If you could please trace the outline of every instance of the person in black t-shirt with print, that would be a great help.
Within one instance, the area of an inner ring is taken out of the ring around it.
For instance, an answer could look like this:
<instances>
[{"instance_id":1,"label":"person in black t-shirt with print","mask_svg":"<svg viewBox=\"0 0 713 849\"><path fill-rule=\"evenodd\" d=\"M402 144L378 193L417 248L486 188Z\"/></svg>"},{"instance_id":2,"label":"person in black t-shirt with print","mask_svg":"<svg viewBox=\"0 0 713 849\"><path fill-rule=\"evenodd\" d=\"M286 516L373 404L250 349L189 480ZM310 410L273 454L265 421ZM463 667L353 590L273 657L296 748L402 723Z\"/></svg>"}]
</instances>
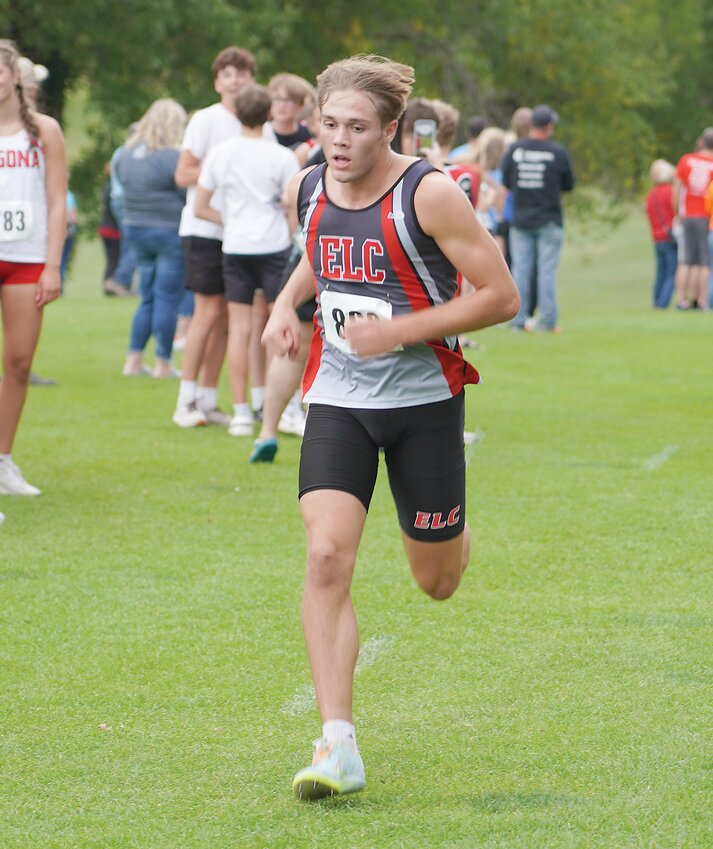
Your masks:
<instances>
[{"instance_id":1,"label":"person in black t-shirt with print","mask_svg":"<svg viewBox=\"0 0 713 849\"><path fill-rule=\"evenodd\" d=\"M548 105L540 105L533 108L531 129L527 138L517 142L506 152L501 165L504 185L512 192L514 212L510 236L510 249L512 260L512 273L519 290L522 306L511 324L512 329L523 330L525 326L530 295L532 267L537 262L537 289L539 309L536 321L527 328L557 332L558 309L557 304L556 281L563 236L561 193L573 190L575 180L569 154L565 148L551 139L559 116Z\"/></svg>"}]
</instances>

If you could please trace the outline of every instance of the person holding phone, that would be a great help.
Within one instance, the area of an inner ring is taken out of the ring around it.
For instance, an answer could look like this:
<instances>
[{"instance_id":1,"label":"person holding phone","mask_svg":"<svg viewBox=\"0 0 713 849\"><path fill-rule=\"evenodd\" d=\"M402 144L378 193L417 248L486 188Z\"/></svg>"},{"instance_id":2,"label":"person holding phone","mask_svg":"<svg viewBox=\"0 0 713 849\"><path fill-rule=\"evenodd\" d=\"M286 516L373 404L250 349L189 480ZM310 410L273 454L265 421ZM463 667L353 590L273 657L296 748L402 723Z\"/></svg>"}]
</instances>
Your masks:
<instances>
[{"instance_id":1,"label":"person holding phone","mask_svg":"<svg viewBox=\"0 0 713 849\"><path fill-rule=\"evenodd\" d=\"M365 786L365 772L357 746L352 713L353 676L359 648L356 619L350 593L357 552L377 474L379 450L383 448L407 557L417 585L433 599L446 599L455 592L470 556L470 533L466 520L463 432L464 385L480 381L476 370L463 359L457 333L497 324L517 314L518 293L499 250L477 220L470 203L456 183L423 160L394 152L390 147L414 81L413 69L383 57L361 56L334 62L318 78L318 99L321 110L320 136L327 162L305 172L298 193L298 213L306 234L306 252L276 301L263 338L278 354L298 355L300 328L295 309L317 290L318 310L303 386L309 407L299 472L300 505L307 538L307 566L302 608L303 627L323 726L312 764L295 775L292 792L302 800L357 791ZM473 294L457 299L457 269L474 282Z\"/></svg>"}]
</instances>

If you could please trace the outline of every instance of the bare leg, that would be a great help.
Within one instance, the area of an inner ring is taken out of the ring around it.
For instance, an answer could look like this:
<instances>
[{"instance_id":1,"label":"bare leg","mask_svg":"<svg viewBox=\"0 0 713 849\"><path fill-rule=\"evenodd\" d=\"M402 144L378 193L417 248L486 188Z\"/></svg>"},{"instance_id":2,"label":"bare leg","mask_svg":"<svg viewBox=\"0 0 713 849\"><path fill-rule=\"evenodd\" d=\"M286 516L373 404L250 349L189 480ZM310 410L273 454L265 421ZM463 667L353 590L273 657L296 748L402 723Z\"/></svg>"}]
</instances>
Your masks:
<instances>
[{"instance_id":1,"label":"bare leg","mask_svg":"<svg viewBox=\"0 0 713 849\"><path fill-rule=\"evenodd\" d=\"M207 350L209 337L214 329L220 326L221 315L225 314L225 300L222 295L207 295L195 294L195 311L188 328L182 368L182 379L196 381Z\"/></svg>"},{"instance_id":2,"label":"bare leg","mask_svg":"<svg viewBox=\"0 0 713 849\"><path fill-rule=\"evenodd\" d=\"M463 533L453 539L443 542L423 542L415 540L403 534L404 545L413 574L419 587L434 599L441 600L449 598L456 590L469 561L471 545L471 532L466 523Z\"/></svg>"},{"instance_id":3,"label":"bare leg","mask_svg":"<svg viewBox=\"0 0 713 849\"><path fill-rule=\"evenodd\" d=\"M676 271L675 282L677 297L677 303L680 304L688 303L688 290L689 266L679 262L679 264Z\"/></svg>"},{"instance_id":4,"label":"bare leg","mask_svg":"<svg viewBox=\"0 0 713 849\"><path fill-rule=\"evenodd\" d=\"M262 422L259 439L276 438L278 422L290 399L299 385L303 375L313 329L312 324L307 322L300 322L300 349L298 357L294 359L287 357L273 356L268 367Z\"/></svg>"},{"instance_id":5,"label":"bare leg","mask_svg":"<svg viewBox=\"0 0 713 849\"><path fill-rule=\"evenodd\" d=\"M35 303L36 286L28 284L0 286L0 302L2 306L3 346L3 378L0 382L0 454L10 454L27 394L32 361L39 340L42 318L42 310L38 309Z\"/></svg>"},{"instance_id":6,"label":"bare leg","mask_svg":"<svg viewBox=\"0 0 713 849\"><path fill-rule=\"evenodd\" d=\"M333 719L352 721L353 676L358 654L359 642L356 618L350 594L350 589L358 547L366 518L366 510L357 498L345 492L330 490L316 490L303 495L300 502L307 538L307 567L302 606L303 629L322 721Z\"/></svg>"},{"instance_id":7,"label":"bare leg","mask_svg":"<svg viewBox=\"0 0 713 849\"><path fill-rule=\"evenodd\" d=\"M691 301L696 301L699 307L704 310L708 310L708 282L711 269L707 266L691 266L691 272L692 282L691 286L692 292L691 297Z\"/></svg>"},{"instance_id":8,"label":"bare leg","mask_svg":"<svg viewBox=\"0 0 713 849\"><path fill-rule=\"evenodd\" d=\"M245 403L247 399L247 386L249 347L251 331L251 319L253 308L250 304L245 304L230 302L228 306L229 326L227 355L229 375L233 400L236 404Z\"/></svg>"},{"instance_id":9,"label":"bare leg","mask_svg":"<svg viewBox=\"0 0 713 849\"><path fill-rule=\"evenodd\" d=\"M217 387L222 367L226 354L228 335L228 322L226 302L222 296L211 296L218 298L219 311L206 342L200 370L199 382L200 386L213 388Z\"/></svg>"},{"instance_id":10,"label":"bare leg","mask_svg":"<svg viewBox=\"0 0 713 849\"><path fill-rule=\"evenodd\" d=\"M251 388L266 386L267 360L266 350L260 341L269 316L268 304L262 291L255 292L253 299L249 348L249 376Z\"/></svg>"}]
</instances>

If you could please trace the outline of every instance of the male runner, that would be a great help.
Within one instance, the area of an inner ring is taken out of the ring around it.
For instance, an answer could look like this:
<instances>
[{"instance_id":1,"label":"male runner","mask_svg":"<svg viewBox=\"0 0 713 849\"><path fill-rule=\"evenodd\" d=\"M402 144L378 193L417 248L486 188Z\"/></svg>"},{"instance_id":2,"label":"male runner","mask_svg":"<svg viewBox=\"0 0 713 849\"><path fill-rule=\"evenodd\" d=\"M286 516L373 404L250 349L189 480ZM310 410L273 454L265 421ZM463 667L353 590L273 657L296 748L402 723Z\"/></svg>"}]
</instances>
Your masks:
<instances>
[{"instance_id":1,"label":"male runner","mask_svg":"<svg viewBox=\"0 0 713 849\"><path fill-rule=\"evenodd\" d=\"M333 63L318 78L322 142L327 162L305 174L297 201L307 240L306 253L276 302L263 338L281 353L297 354L300 326L294 309L317 288L319 308L304 383L309 409L300 465L300 504L307 537L307 571L302 606L303 627L323 726L323 737L316 742L313 764L296 774L292 787L299 798L308 799L358 790L365 786L364 767L358 752L352 717L353 675L358 653L358 631L350 591L356 555L376 477L379 449L383 447L406 552L417 585L435 599L447 599L456 589L469 559L470 533L465 520L465 467L463 445L464 384L479 382L478 374L462 357L456 334L506 321L518 312L518 294L499 250L477 220L471 204L455 182L420 159L397 154L389 148L414 80L412 69L381 57L357 57ZM456 268L475 284L473 294L457 299Z\"/></svg>"}]
</instances>

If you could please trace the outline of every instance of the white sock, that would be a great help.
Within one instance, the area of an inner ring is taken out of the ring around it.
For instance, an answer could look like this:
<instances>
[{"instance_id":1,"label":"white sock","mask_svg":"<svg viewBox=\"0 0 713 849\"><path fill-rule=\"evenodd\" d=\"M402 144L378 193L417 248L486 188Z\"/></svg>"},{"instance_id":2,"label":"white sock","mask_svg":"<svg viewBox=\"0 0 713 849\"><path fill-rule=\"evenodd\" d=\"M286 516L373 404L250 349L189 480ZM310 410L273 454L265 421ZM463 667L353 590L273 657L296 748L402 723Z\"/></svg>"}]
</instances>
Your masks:
<instances>
[{"instance_id":1,"label":"white sock","mask_svg":"<svg viewBox=\"0 0 713 849\"><path fill-rule=\"evenodd\" d=\"M302 394L300 389L295 391L292 397L289 401L286 408L286 412L291 415L298 414L302 409Z\"/></svg>"},{"instance_id":2,"label":"white sock","mask_svg":"<svg viewBox=\"0 0 713 849\"><path fill-rule=\"evenodd\" d=\"M246 403L235 403L233 406L234 416L251 416L250 406Z\"/></svg>"},{"instance_id":3,"label":"white sock","mask_svg":"<svg viewBox=\"0 0 713 849\"><path fill-rule=\"evenodd\" d=\"M179 385L178 406L185 406L196 400L196 389L197 385L196 381L182 380L181 380Z\"/></svg>"},{"instance_id":4,"label":"white sock","mask_svg":"<svg viewBox=\"0 0 713 849\"><path fill-rule=\"evenodd\" d=\"M356 749L356 742L355 729L353 724L344 720L329 720L323 723L322 732L327 741L335 743L347 743L353 745Z\"/></svg>"},{"instance_id":5,"label":"white sock","mask_svg":"<svg viewBox=\"0 0 713 849\"><path fill-rule=\"evenodd\" d=\"M205 411L214 410L217 406L217 388L213 387L208 387L198 386L197 389L196 400L199 408Z\"/></svg>"},{"instance_id":6,"label":"white sock","mask_svg":"<svg viewBox=\"0 0 713 849\"><path fill-rule=\"evenodd\" d=\"M251 387L250 391L251 403L253 411L258 411L262 409L264 403L265 387Z\"/></svg>"}]
</instances>

